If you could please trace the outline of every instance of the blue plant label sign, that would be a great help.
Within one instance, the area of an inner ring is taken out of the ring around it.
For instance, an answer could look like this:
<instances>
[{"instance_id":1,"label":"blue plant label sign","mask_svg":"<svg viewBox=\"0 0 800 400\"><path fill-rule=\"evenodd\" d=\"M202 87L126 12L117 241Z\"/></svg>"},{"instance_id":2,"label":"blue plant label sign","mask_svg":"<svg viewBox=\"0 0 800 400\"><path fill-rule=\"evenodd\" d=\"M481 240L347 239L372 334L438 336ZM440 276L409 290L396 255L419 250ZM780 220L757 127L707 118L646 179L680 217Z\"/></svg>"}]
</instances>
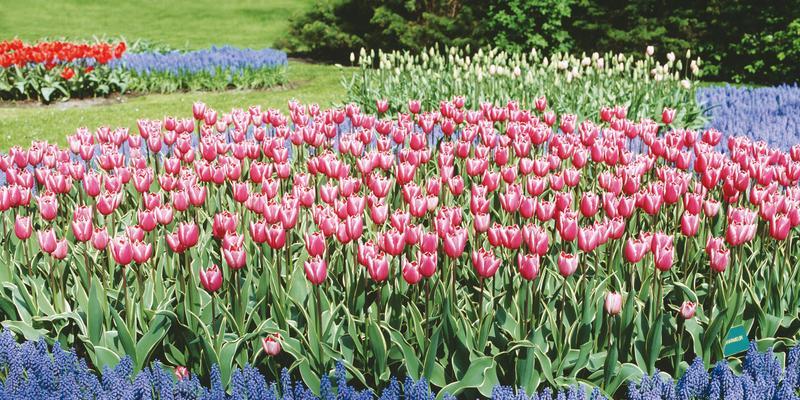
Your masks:
<instances>
[{"instance_id":1,"label":"blue plant label sign","mask_svg":"<svg viewBox=\"0 0 800 400\"><path fill-rule=\"evenodd\" d=\"M733 355L748 350L749 346L749 342L748 337L743 325L739 325L731 328L728 333L725 342L724 341L723 353L725 357Z\"/></svg>"}]
</instances>

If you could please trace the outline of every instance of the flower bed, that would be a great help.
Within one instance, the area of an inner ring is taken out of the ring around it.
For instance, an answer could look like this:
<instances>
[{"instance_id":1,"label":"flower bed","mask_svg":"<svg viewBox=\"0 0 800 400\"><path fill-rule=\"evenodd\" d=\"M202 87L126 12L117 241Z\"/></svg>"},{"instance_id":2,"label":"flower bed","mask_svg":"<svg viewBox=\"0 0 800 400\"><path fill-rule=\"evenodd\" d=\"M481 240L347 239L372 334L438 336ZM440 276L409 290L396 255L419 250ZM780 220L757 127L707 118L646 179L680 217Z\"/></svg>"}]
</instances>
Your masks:
<instances>
[{"instance_id":1,"label":"flower bed","mask_svg":"<svg viewBox=\"0 0 800 400\"><path fill-rule=\"evenodd\" d=\"M714 87L701 88L696 91L697 102L705 109L709 119L706 127L717 129L731 135L745 135L755 140L763 140L770 146L786 150L800 140L800 89L796 84L762 88Z\"/></svg>"},{"instance_id":2,"label":"flower bed","mask_svg":"<svg viewBox=\"0 0 800 400\"><path fill-rule=\"evenodd\" d=\"M13 100L34 98L47 102L59 97L79 97L104 95L124 89L125 85L122 76L108 67L108 63L122 56L126 50L125 42L111 43L73 43L60 41L42 42L32 45L16 40L0 42L0 99Z\"/></svg>"},{"instance_id":3,"label":"flower bed","mask_svg":"<svg viewBox=\"0 0 800 400\"><path fill-rule=\"evenodd\" d=\"M233 48L228 46L188 52L147 50L142 52L128 50L125 43L97 43L43 42L31 45L16 40L8 42L0 42L0 99L9 100L36 99L47 103L59 98L106 96L113 93L135 92L142 93L158 92L163 93L187 90L255 89L272 87L285 81L286 53L271 49L254 50Z\"/></svg>"},{"instance_id":4,"label":"flower bed","mask_svg":"<svg viewBox=\"0 0 800 400\"><path fill-rule=\"evenodd\" d=\"M182 52L174 51L166 52L130 53L111 63L111 67L128 71L132 74L130 88L134 92L172 92L180 90L223 90L231 87L239 89L249 89L270 87L284 82L283 68L287 65L286 53L271 49L251 50L224 46L196 51Z\"/></svg>"},{"instance_id":5,"label":"flower bed","mask_svg":"<svg viewBox=\"0 0 800 400\"><path fill-rule=\"evenodd\" d=\"M546 98L549 107L557 113L572 113L581 118L599 118L601 107L616 104L625 106L629 117L635 119L655 116L665 107L678 108L680 112L674 117L680 126L698 128L702 126L704 119L694 97L693 80L700 76L700 60L691 60L689 52L683 60L670 53L664 62L652 58L653 49L649 47L642 58L613 53L585 55L555 54L548 56L534 50L527 53L511 53L495 49L480 49L476 53L467 48L433 48L418 54L402 51L386 52L362 51L358 56L357 64L360 70L344 81L347 91L347 98L369 112L378 111L374 99L388 100L390 112L402 111L406 99L418 99L425 109L437 109L441 100L463 95L467 108L478 108L481 102L506 102L514 99L527 108L539 107L537 99Z\"/></svg>"},{"instance_id":6,"label":"flower bed","mask_svg":"<svg viewBox=\"0 0 800 400\"><path fill-rule=\"evenodd\" d=\"M234 371L229 391L225 391L217 366L213 366L209 386L202 385L194 374L182 367L172 368L157 362L140 371L135 371L129 357L113 368L107 368L98 376L72 351L65 351L57 344L51 348L42 340L17 344L9 332L5 331L0 334L0 398L33 400L57 397L63 399L123 398L192 399L279 399L366 400L375 398L374 391L357 389L349 385L347 371L342 363L336 363L332 380L326 372L320 380L320 388L307 388L303 382L294 382L287 369L283 368L279 381L250 366ZM788 352L784 368L771 350L760 354L752 343L744 361L742 374L735 374L725 361L718 363L709 375L701 359L696 359L676 382L661 374L628 383L627 398L633 400L690 400L743 398L748 399L793 399L800 388L800 348L795 348ZM408 377L401 383L393 377L379 396L385 400L403 399L432 400L436 398L424 378L416 381ZM498 385L491 392L492 400L552 400L554 392L548 388L529 396L525 391ZM587 398L587 390L576 386L556 392L557 399L581 400ZM605 399L595 387L588 396L592 400ZM455 399L446 394L445 399Z\"/></svg>"},{"instance_id":7,"label":"flower bed","mask_svg":"<svg viewBox=\"0 0 800 400\"><path fill-rule=\"evenodd\" d=\"M319 387L318 377L339 359L364 386L379 387L393 375L425 377L442 392L458 394L471 389L487 397L499 382L512 382L529 392L543 385L593 384L613 396L631 379L660 370L679 371L698 355L708 365L723 358L727 332L738 326L765 346L790 346L800 330L798 246L792 235L800 223L800 152L775 150L741 137L727 138L728 153L717 152L722 132L686 130L674 122L679 110L663 109L651 118L628 118L626 107L609 104L588 120L548 109L523 109L515 102L467 109L459 97L442 101L437 111L424 110L416 99L403 104L409 113L370 115L353 105L327 110L291 101L288 113L251 107L222 114L199 102L188 117L138 121L138 135L122 129L77 130L65 148L38 142L0 156L0 167L9 183L0 189L4 241L0 317L7 328L30 339L43 335L80 350L99 368L129 357L138 371L155 358L202 373L218 363L221 382L229 384L235 366L258 365L270 371L290 365L309 387Z\"/></svg>"}]
</instances>

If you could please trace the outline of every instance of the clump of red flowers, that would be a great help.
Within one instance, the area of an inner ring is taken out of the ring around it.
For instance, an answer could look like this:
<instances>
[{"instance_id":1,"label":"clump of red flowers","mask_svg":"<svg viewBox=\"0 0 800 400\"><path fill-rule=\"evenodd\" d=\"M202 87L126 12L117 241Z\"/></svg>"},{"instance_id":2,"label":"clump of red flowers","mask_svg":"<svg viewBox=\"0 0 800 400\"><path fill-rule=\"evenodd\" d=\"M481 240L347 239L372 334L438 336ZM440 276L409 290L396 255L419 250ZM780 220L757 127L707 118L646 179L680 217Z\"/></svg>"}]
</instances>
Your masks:
<instances>
[{"instance_id":1,"label":"clump of red flowers","mask_svg":"<svg viewBox=\"0 0 800 400\"><path fill-rule=\"evenodd\" d=\"M0 67L7 68L15 65L21 67L25 66L31 63L44 64L49 70L57 65L73 62L77 60L93 60L97 63L104 64L123 55L127 48L125 42L111 43L96 43L92 44L82 43L74 43L61 41L43 42L32 44L28 44L18 39L0 42Z\"/></svg>"}]
</instances>

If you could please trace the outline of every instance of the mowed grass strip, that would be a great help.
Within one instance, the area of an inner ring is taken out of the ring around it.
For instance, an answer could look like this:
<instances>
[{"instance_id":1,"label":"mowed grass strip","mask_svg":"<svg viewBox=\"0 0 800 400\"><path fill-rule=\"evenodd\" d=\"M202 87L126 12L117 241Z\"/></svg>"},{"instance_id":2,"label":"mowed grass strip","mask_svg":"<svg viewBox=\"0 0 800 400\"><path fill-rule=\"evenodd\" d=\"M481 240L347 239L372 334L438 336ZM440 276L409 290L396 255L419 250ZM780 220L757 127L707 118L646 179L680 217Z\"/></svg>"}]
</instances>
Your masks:
<instances>
[{"instance_id":1,"label":"mowed grass strip","mask_svg":"<svg viewBox=\"0 0 800 400\"><path fill-rule=\"evenodd\" d=\"M0 40L17 37L29 41L36 41L46 37L66 37L72 39L90 39L94 37L113 37L122 36L132 41L140 38L167 44L179 48L194 49L226 44L241 47L259 48L272 47L288 28L289 18L303 12L314 4L313 0L246 0L230 1L208 0L131 0L121 1L89 0L4 0L0 14Z\"/></svg>"},{"instance_id":2,"label":"mowed grass strip","mask_svg":"<svg viewBox=\"0 0 800 400\"><path fill-rule=\"evenodd\" d=\"M343 100L345 92L341 82L342 74L351 74L350 69L326 65L310 64L292 60L289 65L288 73L289 81L285 86L263 90L211 92L186 92L170 94L154 94L139 96L117 96L106 99L94 99L56 103L49 105L0 103L0 149L5 150L14 145L28 146L32 140L46 140L51 143L66 144L65 135L73 133L79 127L87 127L93 130L100 126L127 127L137 133L136 120L144 118L153 119L174 116L188 118L192 116L192 104L196 101L202 101L223 113L235 108L246 108L251 105L259 105L263 108L276 108L286 110L289 99L296 99L306 104L316 103L323 107L329 107Z\"/></svg>"}]
</instances>

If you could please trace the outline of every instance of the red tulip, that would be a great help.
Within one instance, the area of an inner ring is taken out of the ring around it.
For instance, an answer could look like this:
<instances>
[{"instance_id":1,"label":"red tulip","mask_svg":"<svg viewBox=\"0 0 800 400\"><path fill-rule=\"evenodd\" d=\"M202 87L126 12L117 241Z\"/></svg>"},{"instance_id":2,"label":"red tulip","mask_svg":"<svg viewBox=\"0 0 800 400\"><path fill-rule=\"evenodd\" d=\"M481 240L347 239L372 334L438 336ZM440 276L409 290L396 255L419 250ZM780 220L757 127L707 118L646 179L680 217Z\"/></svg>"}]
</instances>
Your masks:
<instances>
[{"instance_id":1,"label":"red tulip","mask_svg":"<svg viewBox=\"0 0 800 400\"><path fill-rule=\"evenodd\" d=\"M200 281L205 290L211 293L216 292L222 286L223 278L222 272L221 272L216 264L214 264L205 270L201 268L199 271L199 275Z\"/></svg>"},{"instance_id":2,"label":"red tulip","mask_svg":"<svg viewBox=\"0 0 800 400\"><path fill-rule=\"evenodd\" d=\"M314 285L318 285L322 284L325 280L327 276L327 264L325 260L318 256L307 259L304 263L304 268L306 275L307 279Z\"/></svg>"},{"instance_id":3,"label":"red tulip","mask_svg":"<svg viewBox=\"0 0 800 400\"><path fill-rule=\"evenodd\" d=\"M577 269L579 260L577 255L573 254L569 254L562 251L559 256L558 261L558 266L559 272L564 278L571 276Z\"/></svg>"}]
</instances>

